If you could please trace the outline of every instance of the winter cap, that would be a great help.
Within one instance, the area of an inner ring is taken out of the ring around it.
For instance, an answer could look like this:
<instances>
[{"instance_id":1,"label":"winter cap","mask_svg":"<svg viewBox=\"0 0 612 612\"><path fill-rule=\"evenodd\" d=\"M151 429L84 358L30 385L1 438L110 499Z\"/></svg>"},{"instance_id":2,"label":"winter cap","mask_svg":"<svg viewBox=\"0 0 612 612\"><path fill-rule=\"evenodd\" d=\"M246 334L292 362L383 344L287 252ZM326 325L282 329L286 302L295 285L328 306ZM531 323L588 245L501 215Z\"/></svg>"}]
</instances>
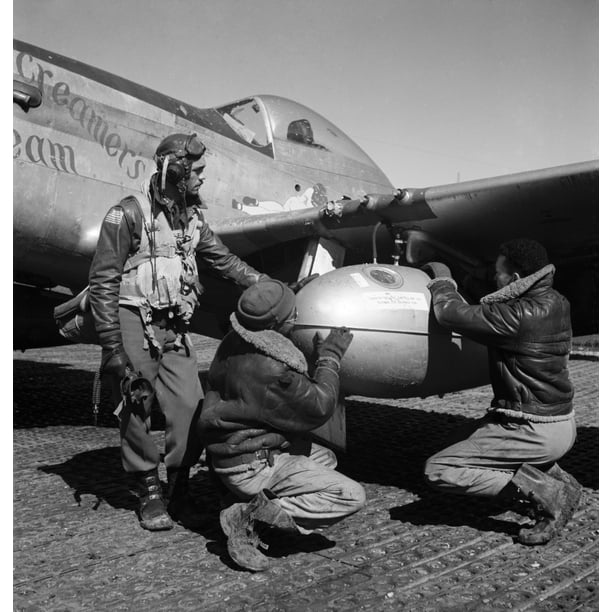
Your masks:
<instances>
[{"instance_id":1,"label":"winter cap","mask_svg":"<svg viewBox=\"0 0 612 612\"><path fill-rule=\"evenodd\" d=\"M250 330L258 330L271 329L277 326L288 318L294 310L296 302L295 294L283 283L274 279L259 281L245 290L239 299L236 311L236 318L243 327Z\"/></svg>"}]
</instances>

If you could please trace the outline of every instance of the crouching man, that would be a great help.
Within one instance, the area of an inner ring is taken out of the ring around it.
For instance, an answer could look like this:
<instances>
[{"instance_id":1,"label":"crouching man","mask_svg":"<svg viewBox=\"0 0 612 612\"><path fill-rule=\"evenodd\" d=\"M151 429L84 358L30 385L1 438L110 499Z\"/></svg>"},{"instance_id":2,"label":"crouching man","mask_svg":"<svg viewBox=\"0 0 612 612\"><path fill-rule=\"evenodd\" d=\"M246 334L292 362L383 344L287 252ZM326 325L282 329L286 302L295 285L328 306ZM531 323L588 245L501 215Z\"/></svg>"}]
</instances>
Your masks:
<instances>
[{"instance_id":1,"label":"crouching man","mask_svg":"<svg viewBox=\"0 0 612 612\"><path fill-rule=\"evenodd\" d=\"M361 485L336 471L336 457L331 450L310 442L308 432L320 426L332 416L338 400L340 362L352 339L350 331L344 328L332 330L324 341L320 341L313 376L309 376L306 358L288 337L296 317L295 294L280 281L265 280L246 289L230 319L232 327L219 346L209 371L207 392L199 424L210 465L226 489L239 501L221 510L220 523L228 539L228 553L237 564L252 571L263 571L269 566L268 559L259 550L259 527L268 525L285 531L306 533L315 528L328 526L357 511L365 505L365 492Z\"/></svg>"},{"instance_id":2,"label":"crouching man","mask_svg":"<svg viewBox=\"0 0 612 612\"><path fill-rule=\"evenodd\" d=\"M577 481L556 463L574 444L576 432L572 402L573 388L569 377L568 364L571 340L570 307L568 301L553 288L554 269L543 246L533 240L519 239L501 245L496 263L497 291L482 298L479 305L467 305L461 297L447 267L440 263L427 264L424 269L433 279L429 284L435 317L441 325L487 345L491 380L494 396L488 414L458 436L459 441L428 459L425 468L425 479L435 488L457 494L496 497L512 505L517 501L526 503L536 518L535 526L519 530L518 541L526 545L546 544L561 530L573 514L580 501L581 488Z\"/></svg>"}]
</instances>

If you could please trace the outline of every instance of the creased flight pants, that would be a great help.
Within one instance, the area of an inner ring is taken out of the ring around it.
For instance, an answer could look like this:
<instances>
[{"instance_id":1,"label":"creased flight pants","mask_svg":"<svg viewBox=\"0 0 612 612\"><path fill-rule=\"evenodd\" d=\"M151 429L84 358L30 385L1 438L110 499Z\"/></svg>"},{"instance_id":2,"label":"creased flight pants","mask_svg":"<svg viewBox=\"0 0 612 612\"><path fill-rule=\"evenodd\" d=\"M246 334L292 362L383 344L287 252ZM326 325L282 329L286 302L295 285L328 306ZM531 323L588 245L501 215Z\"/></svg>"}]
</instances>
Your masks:
<instances>
[{"instance_id":1,"label":"creased flight pants","mask_svg":"<svg viewBox=\"0 0 612 612\"><path fill-rule=\"evenodd\" d=\"M328 526L357 511L365 505L365 491L361 485L336 471L337 460L333 451L313 443L309 456L282 453L275 456L271 467L266 460L257 460L251 463L227 468L215 468L215 471L226 487L239 499L249 500L265 487L280 498L281 507L293 517L298 526L308 529Z\"/></svg>"},{"instance_id":2,"label":"creased flight pants","mask_svg":"<svg viewBox=\"0 0 612 612\"><path fill-rule=\"evenodd\" d=\"M573 445L576 437L576 429L574 415L563 421L541 423L528 421L514 421L491 410L485 417L458 430L454 438L460 440L429 458L426 463L424 473L428 484L438 489L458 494L494 497L506 486L523 462L545 470L567 453Z\"/></svg>"},{"instance_id":3,"label":"creased flight pants","mask_svg":"<svg viewBox=\"0 0 612 612\"><path fill-rule=\"evenodd\" d=\"M177 350L173 346L176 335L175 331L154 325L155 336L163 348L162 359L156 358L149 348L144 348L144 329L140 314L128 308L119 307L120 324L124 348L135 369L150 381L155 391L155 396L139 409L129 405L124 405L118 415L120 422L121 456L124 469L128 472L149 471L159 464L159 451L150 433L152 404L156 400L165 418L165 466L171 468L191 466L195 464L204 448L196 432L197 415L201 409L201 402L204 396L198 376L197 357L193 349L188 356L184 346ZM114 377L112 390L115 407L121 402L120 381Z\"/></svg>"}]
</instances>

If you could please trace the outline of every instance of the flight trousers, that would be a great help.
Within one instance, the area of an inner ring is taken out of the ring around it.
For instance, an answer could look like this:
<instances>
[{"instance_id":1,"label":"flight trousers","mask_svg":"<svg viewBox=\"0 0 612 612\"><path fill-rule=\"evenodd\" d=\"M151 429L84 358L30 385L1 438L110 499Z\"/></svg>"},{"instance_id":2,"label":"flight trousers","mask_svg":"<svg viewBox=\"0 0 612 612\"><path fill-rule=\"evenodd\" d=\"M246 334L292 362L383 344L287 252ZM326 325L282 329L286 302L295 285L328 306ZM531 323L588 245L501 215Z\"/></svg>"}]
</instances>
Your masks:
<instances>
[{"instance_id":1,"label":"flight trousers","mask_svg":"<svg viewBox=\"0 0 612 612\"><path fill-rule=\"evenodd\" d=\"M285 452L274 456L273 466L263 459L228 468L214 468L226 488L238 498L245 501L249 500L265 488L275 494L279 499L282 509L292 516L301 531L307 533L312 529L326 527L361 509L365 504L366 498L364 489L360 484L335 470L337 460L333 451L313 442L309 456Z\"/></svg>"},{"instance_id":2,"label":"flight trousers","mask_svg":"<svg viewBox=\"0 0 612 612\"><path fill-rule=\"evenodd\" d=\"M153 324L154 335L162 347L161 358L145 341L143 322L138 310L119 306L120 326L124 348L134 368L150 381L155 391L155 395L138 407L122 401L119 378L114 377L112 383L113 400L120 423L120 443L122 464L126 472L141 472L156 468L160 460L160 453L154 439L150 434L152 411L155 401L165 418L165 454L164 461L167 468L189 467L195 464L203 451L203 445L196 432L196 426L204 395L198 375L197 355L193 349L189 351L183 346L175 347L176 331L165 323Z\"/></svg>"},{"instance_id":3,"label":"flight trousers","mask_svg":"<svg viewBox=\"0 0 612 612\"><path fill-rule=\"evenodd\" d=\"M576 427L573 413L564 420L549 422L518 421L508 418L491 410L486 416L459 429L453 437L454 443L426 460L424 471L425 479L429 485L437 489L457 494L494 497L508 484L522 464L530 464L545 471L568 452L573 445L576 437Z\"/></svg>"}]
</instances>

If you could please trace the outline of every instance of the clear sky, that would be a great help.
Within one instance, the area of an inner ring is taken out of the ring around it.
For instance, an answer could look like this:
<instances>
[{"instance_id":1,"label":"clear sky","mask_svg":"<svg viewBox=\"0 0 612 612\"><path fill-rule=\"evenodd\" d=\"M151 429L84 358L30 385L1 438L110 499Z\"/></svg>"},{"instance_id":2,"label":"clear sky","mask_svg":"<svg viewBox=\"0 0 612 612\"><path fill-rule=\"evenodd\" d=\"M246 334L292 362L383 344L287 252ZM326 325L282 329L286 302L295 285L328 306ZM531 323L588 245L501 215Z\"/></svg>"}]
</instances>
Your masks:
<instances>
[{"instance_id":1,"label":"clear sky","mask_svg":"<svg viewBox=\"0 0 612 612\"><path fill-rule=\"evenodd\" d=\"M329 118L357 142L376 161L396 186L429 186L598 158L598 5L596 0L65 0L19 0L13 4L14 37L99 67L197 106L210 107L254 94L267 93L293 98Z\"/></svg>"}]
</instances>

